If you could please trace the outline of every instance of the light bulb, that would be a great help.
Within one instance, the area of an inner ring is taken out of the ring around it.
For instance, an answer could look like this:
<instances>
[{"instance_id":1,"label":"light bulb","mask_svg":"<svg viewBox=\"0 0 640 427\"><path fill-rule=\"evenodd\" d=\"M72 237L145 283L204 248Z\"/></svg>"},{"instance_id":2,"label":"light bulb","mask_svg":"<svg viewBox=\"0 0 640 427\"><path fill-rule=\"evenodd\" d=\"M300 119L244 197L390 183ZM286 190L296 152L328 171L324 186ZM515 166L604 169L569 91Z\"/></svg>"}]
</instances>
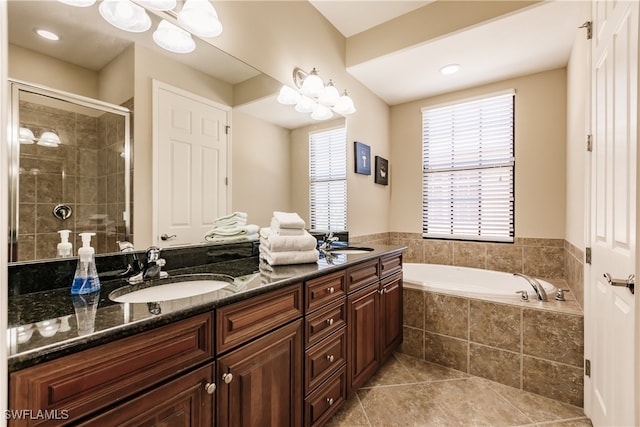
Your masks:
<instances>
[{"instance_id":1,"label":"light bulb","mask_svg":"<svg viewBox=\"0 0 640 427\"><path fill-rule=\"evenodd\" d=\"M317 103L312 99L306 96L301 96L301 97L300 101L296 104L295 109L297 111L303 113L311 113L315 110Z\"/></svg>"},{"instance_id":2,"label":"light bulb","mask_svg":"<svg viewBox=\"0 0 640 427\"><path fill-rule=\"evenodd\" d=\"M34 143L36 138L31 130L25 127L20 127L19 130L19 140L20 144L32 144Z\"/></svg>"},{"instance_id":3,"label":"light bulb","mask_svg":"<svg viewBox=\"0 0 640 427\"><path fill-rule=\"evenodd\" d=\"M318 98L318 103L328 107L332 107L340 100L340 95L338 91L331 80L330 80L328 84L325 86L323 94Z\"/></svg>"},{"instance_id":4,"label":"light bulb","mask_svg":"<svg viewBox=\"0 0 640 427\"><path fill-rule=\"evenodd\" d=\"M93 5L96 1L97 0L57 0L60 2L69 5L79 7L88 7Z\"/></svg>"},{"instance_id":5,"label":"light bulb","mask_svg":"<svg viewBox=\"0 0 640 427\"><path fill-rule=\"evenodd\" d=\"M104 19L112 25L120 29L131 32L143 32L148 30L151 26L151 20L144 8L135 4L128 0L103 0L99 7L99 12Z\"/></svg>"},{"instance_id":6,"label":"light bulb","mask_svg":"<svg viewBox=\"0 0 640 427\"><path fill-rule=\"evenodd\" d=\"M60 139L56 133L49 131L45 131L40 137L37 143L37 145L48 147L53 147L51 148L57 147L61 143Z\"/></svg>"},{"instance_id":7,"label":"light bulb","mask_svg":"<svg viewBox=\"0 0 640 427\"><path fill-rule=\"evenodd\" d=\"M339 114L346 115L350 114L355 113L356 110L352 99L348 95L346 89L337 104L333 108L334 111Z\"/></svg>"},{"instance_id":8,"label":"light bulb","mask_svg":"<svg viewBox=\"0 0 640 427\"><path fill-rule=\"evenodd\" d=\"M194 34L203 37L214 37L218 36L222 33L223 28L216 11L213 5L207 0L186 0L182 9L178 14L178 21L182 27Z\"/></svg>"},{"instance_id":9,"label":"light bulb","mask_svg":"<svg viewBox=\"0 0 640 427\"><path fill-rule=\"evenodd\" d=\"M315 120L327 120L333 117L333 112L327 107L323 105L319 104L318 104L316 108L311 115L311 118Z\"/></svg>"},{"instance_id":10,"label":"light bulb","mask_svg":"<svg viewBox=\"0 0 640 427\"><path fill-rule=\"evenodd\" d=\"M302 84L301 91L302 94L312 98L316 98L320 96L324 93L324 84L318 76L315 67L305 78Z\"/></svg>"},{"instance_id":11,"label":"light bulb","mask_svg":"<svg viewBox=\"0 0 640 427\"><path fill-rule=\"evenodd\" d=\"M300 93L288 86L283 85L278 95L277 100L280 103L286 105L294 105L299 102L301 97Z\"/></svg>"},{"instance_id":12,"label":"light bulb","mask_svg":"<svg viewBox=\"0 0 640 427\"><path fill-rule=\"evenodd\" d=\"M153 39L156 44L165 49L175 53L187 53L191 52L196 48L195 43L191 36L188 32L165 20L162 20L153 34Z\"/></svg>"},{"instance_id":13,"label":"light bulb","mask_svg":"<svg viewBox=\"0 0 640 427\"><path fill-rule=\"evenodd\" d=\"M173 9L176 6L177 2L176 0L138 0L139 4L153 10L165 11Z\"/></svg>"}]
</instances>

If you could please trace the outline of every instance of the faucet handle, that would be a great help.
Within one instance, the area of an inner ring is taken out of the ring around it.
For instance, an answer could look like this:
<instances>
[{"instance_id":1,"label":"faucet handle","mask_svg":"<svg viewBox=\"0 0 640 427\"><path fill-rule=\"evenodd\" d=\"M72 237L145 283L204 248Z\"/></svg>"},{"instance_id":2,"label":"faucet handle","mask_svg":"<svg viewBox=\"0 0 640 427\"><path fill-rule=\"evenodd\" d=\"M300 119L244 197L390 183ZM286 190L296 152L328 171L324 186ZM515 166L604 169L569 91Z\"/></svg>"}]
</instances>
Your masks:
<instances>
[{"instance_id":1,"label":"faucet handle","mask_svg":"<svg viewBox=\"0 0 640 427\"><path fill-rule=\"evenodd\" d=\"M570 292L570 289L566 289L558 288L557 291L555 298L556 300L561 301L566 301L564 293L566 292Z\"/></svg>"},{"instance_id":2,"label":"faucet handle","mask_svg":"<svg viewBox=\"0 0 640 427\"><path fill-rule=\"evenodd\" d=\"M131 243L127 241L117 241L116 243L118 244L120 252L130 252L134 251L134 245Z\"/></svg>"},{"instance_id":3,"label":"faucet handle","mask_svg":"<svg viewBox=\"0 0 640 427\"><path fill-rule=\"evenodd\" d=\"M154 262L158 261L161 249L156 246L152 246L147 249L146 253L147 263L152 262Z\"/></svg>"},{"instance_id":4,"label":"faucet handle","mask_svg":"<svg viewBox=\"0 0 640 427\"><path fill-rule=\"evenodd\" d=\"M516 294L520 294L520 300L523 301L527 301L529 300L527 291L526 290L522 290L520 291L516 291Z\"/></svg>"}]
</instances>

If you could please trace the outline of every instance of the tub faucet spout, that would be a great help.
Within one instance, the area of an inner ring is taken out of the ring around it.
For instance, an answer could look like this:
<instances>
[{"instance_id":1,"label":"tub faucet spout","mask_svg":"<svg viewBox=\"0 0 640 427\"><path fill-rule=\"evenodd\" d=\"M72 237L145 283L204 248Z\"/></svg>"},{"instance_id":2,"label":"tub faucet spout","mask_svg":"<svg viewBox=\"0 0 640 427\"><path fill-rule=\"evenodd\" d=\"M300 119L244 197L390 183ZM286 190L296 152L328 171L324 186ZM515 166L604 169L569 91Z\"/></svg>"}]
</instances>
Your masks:
<instances>
[{"instance_id":1,"label":"tub faucet spout","mask_svg":"<svg viewBox=\"0 0 640 427\"><path fill-rule=\"evenodd\" d=\"M544 288L539 281L524 274L520 273L514 273L515 276L521 277L525 279L531 285L535 292L536 296L539 301L546 301L548 300L546 292Z\"/></svg>"}]
</instances>

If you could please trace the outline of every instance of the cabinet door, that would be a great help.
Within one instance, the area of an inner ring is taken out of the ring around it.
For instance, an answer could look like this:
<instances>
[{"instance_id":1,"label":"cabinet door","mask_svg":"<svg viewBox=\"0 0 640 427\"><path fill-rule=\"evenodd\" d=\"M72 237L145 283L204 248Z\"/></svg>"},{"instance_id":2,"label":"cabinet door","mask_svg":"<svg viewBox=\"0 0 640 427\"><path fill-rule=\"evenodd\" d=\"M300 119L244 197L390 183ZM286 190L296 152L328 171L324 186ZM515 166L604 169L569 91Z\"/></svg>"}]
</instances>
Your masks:
<instances>
[{"instance_id":1,"label":"cabinet door","mask_svg":"<svg viewBox=\"0 0 640 427\"><path fill-rule=\"evenodd\" d=\"M101 427L107 425L130 426L197 427L207 427L212 426L213 418L215 386L211 386L213 378L214 368L212 363L156 388L135 398L113 408L80 424L82 427L91 426Z\"/></svg>"},{"instance_id":2,"label":"cabinet door","mask_svg":"<svg viewBox=\"0 0 640 427\"><path fill-rule=\"evenodd\" d=\"M403 331L402 327L403 321L402 297L403 293L402 288L402 273L398 273L381 282L380 317L380 324L381 364L390 357L395 349L401 344L403 336Z\"/></svg>"},{"instance_id":3,"label":"cabinet door","mask_svg":"<svg viewBox=\"0 0 640 427\"><path fill-rule=\"evenodd\" d=\"M248 427L253 426L296 427L302 425L302 320L298 320L237 349L218 359L217 382L217 427L238 426Z\"/></svg>"},{"instance_id":4,"label":"cabinet door","mask_svg":"<svg viewBox=\"0 0 640 427\"><path fill-rule=\"evenodd\" d=\"M347 363L348 369L348 392L349 396L356 390L377 370L379 363L378 353L379 349L378 313L379 295L379 286L377 282L357 292L348 297L348 359Z\"/></svg>"}]
</instances>

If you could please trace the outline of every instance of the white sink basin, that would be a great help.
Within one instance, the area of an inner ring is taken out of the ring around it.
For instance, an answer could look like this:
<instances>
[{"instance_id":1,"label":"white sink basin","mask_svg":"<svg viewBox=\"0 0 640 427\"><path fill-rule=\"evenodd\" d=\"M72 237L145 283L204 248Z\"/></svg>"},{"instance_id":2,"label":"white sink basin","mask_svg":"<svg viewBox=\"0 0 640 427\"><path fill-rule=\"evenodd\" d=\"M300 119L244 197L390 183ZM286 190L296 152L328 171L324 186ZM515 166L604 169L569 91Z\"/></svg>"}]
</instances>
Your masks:
<instances>
[{"instance_id":1,"label":"white sink basin","mask_svg":"<svg viewBox=\"0 0 640 427\"><path fill-rule=\"evenodd\" d=\"M228 281L214 280L193 280L170 283L145 288L123 294L116 297L110 297L110 300L121 303L140 303L164 301L172 300L196 296L222 289L230 285Z\"/></svg>"},{"instance_id":2,"label":"white sink basin","mask_svg":"<svg viewBox=\"0 0 640 427\"><path fill-rule=\"evenodd\" d=\"M339 248L331 249L327 252L334 254L362 254L367 253L373 251L373 248L361 247L346 247L342 248Z\"/></svg>"}]
</instances>

